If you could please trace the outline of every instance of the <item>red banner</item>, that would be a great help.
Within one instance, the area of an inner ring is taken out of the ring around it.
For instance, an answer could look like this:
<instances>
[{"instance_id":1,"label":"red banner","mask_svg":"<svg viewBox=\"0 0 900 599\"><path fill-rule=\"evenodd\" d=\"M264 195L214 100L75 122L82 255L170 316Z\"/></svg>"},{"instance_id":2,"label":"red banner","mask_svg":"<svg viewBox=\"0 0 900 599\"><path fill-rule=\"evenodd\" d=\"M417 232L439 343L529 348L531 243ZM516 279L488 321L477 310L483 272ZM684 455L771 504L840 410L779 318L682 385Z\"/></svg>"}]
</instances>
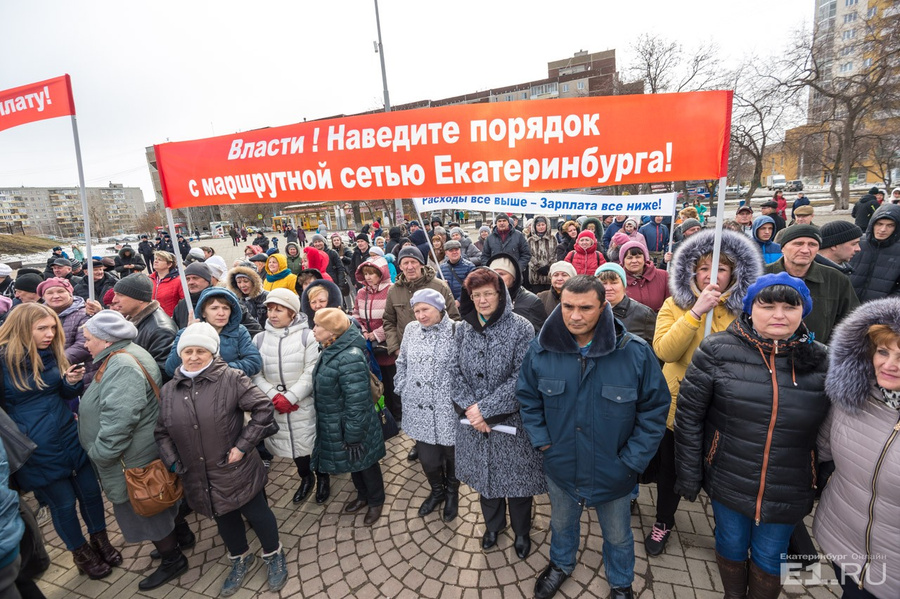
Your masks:
<instances>
[{"instance_id":1,"label":"red banner","mask_svg":"<svg viewBox=\"0 0 900 599\"><path fill-rule=\"evenodd\" d=\"M726 174L732 99L731 90L674 94L615 96L473 104L373 114L309 122L199 140L155 145L156 157L166 205L171 208L234 203L288 202L385 199L479 193L515 193L653 182L720 178Z\"/></svg>"},{"instance_id":2,"label":"red banner","mask_svg":"<svg viewBox=\"0 0 900 599\"><path fill-rule=\"evenodd\" d=\"M56 78L7 90L0 91L0 131L31 122L75 114L74 101L72 95L69 74Z\"/></svg>"}]
</instances>

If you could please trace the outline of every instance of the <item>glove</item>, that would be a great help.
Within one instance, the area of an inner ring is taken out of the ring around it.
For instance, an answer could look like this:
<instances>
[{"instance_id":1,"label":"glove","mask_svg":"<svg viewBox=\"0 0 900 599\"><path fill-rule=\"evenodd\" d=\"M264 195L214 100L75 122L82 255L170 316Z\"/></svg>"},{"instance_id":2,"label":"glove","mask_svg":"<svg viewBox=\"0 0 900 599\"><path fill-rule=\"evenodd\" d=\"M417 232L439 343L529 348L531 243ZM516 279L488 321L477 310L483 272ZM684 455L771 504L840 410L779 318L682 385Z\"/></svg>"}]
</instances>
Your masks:
<instances>
[{"instance_id":1,"label":"glove","mask_svg":"<svg viewBox=\"0 0 900 599\"><path fill-rule=\"evenodd\" d=\"M550 268L550 264L537 268L536 273L541 276L548 276Z\"/></svg>"},{"instance_id":2,"label":"glove","mask_svg":"<svg viewBox=\"0 0 900 599\"><path fill-rule=\"evenodd\" d=\"M700 489L699 485L697 485L686 483L676 479L674 486L674 493L693 503L697 499Z\"/></svg>"},{"instance_id":3,"label":"glove","mask_svg":"<svg viewBox=\"0 0 900 599\"><path fill-rule=\"evenodd\" d=\"M348 453L348 458L350 462L358 462L362 460L363 456L363 448L361 442L353 443L348 443L344 442L343 447Z\"/></svg>"},{"instance_id":4,"label":"glove","mask_svg":"<svg viewBox=\"0 0 900 599\"><path fill-rule=\"evenodd\" d=\"M292 412L297 410L299 406L292 404L283 394L279 393L272 397L273 404L275 408L279 413L284 414Z\"/></svg>"}]
</instances>

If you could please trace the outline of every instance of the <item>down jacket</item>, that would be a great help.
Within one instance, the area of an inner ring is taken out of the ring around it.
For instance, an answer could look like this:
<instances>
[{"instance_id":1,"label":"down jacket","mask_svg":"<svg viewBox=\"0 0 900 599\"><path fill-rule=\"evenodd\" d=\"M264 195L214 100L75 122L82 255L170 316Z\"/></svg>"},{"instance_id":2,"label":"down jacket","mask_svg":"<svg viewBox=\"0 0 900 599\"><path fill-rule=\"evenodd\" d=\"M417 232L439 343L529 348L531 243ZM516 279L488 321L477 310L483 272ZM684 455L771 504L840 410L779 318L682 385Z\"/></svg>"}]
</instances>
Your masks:
<instances>
[{"instance_id":1,"label":"down jacket","mask_svg":"<svg viewBox=\"0 0 900 599\"><path fill-rule=\"evenodd\" d=\"M265 441L266 447L273 454L280 457L291 458L311 455L315 444L316 426L316 415L312 389L312 376L319 354L318 346L303 314L298 314L287 328L276 328L267 322L265 331L252 339L262 357L262 369L252 380L269 399L280 393L293 405L298 406L298 410L283 414L275 410L274 417L280 429Z\"/></svg>"},{"instance_id":2,"label":"down jacket","mask_svg":"<svg viewBox=\"0 0 900 599\"><path fill-rule=\"evenodd\" d=\"M262 289L262 281L255 270L244 266L237 266L229 271L227 277L227 289L231 291L238 300L244 310L264 328L267 321L267 308L265 303L268 293ZM249 295L244 295L237 284L237 275L242 275L246 277L251 281L253 286Z\"/></svg>"},{"instance_id":3,"label":"down jacket","mask_svg":"<svg viewBox=\"0 0 900 599\"><path fill-rule=\"evenodd\" d=\"M731 324L726 332L710 336L700 344L680 386L674 429L677 490L698 493L701 485L712 499L741 514L762 523L797 524L812 510L816 487L816 440L819 428L828 414L829 403L823 391L827 366L825 347L809 338L805 326L801 325L799 339L779 346L755 334L749 315L744 314Z\"/></svg>"},{"instance_id":4,"label":"down jacket","mask_svg":"<svg viewBox=\"0 0 900 599\"><path fill-rule=\"evenodd\" d=\"M448 285L454 298L459 300L464 281L470 272L478 266L471 262L462 256L456 263L451 263L448 258L443 261L440 265L441 272L445 281Z\"/></svg>"},{"instance_id":5,"label":"down jacket","mask_svg":"<svg viewBox=\"0 0 900 599\"><path fill-rule=\"evenodd\" d=\"M313 391L317 416L316 427L316 441L312 461L315 471L333 474L362 471L379 461L386 453L380 420L374 406L369 386L369 370L365 342L357 327L351 325L341 336L321 351L319 360L313 373ZM350 462L345 445L362 443L363 455L359 461Z\"/></svg>"},{"instance_id":6,"label":"down jacket","mask_svg":"<svg viewBox=\"0 0 900 599\"><path fill-rule=\"evenodd\" d=\"M690 236L675 255L670 267L668 280L671 296L666 299L657 317L657 322L652 349L663 363L663 371L671 393L672 402L667 422L668 428L673 429L676 404L681 381L696 349L704 338L706 318L712 317L712 333L725 331L734 319L743 312L742 303L747 290L762 272L762 260L754 242L745 235L728 231L723 232L722 251L736 266L732 274L732 283L722 296L719 304L709 313L702 315L698 323L689 314L700 292L695 283L696 266L702 256L712 254L715 237L715 231L703 231Z\"/></svg>"},{"instance_id":7,"label":"down jacket","mask_svg":"<svg viewBox=\"0 0 900 599\"><path fill-rule=\"evenodd\" d=\"M101 379L90 386L81 398L78 425L79 440L92 462L106 496L113 505L129 502L122 463L128 468L144 467L159 457L154 432L159 412L159 400L146 375L152 377L158 389L162 382L158 367L150 354L130 341L124 340L112 344L97 355L94 362L101 364L109 358ZM119 350L123 353L110 356Z\"/></svg>"},{"instance_id":8,"label":"down jacket","mask_svg":"<svg viewBox=\"0 0 900 599\"><path fill-rule=\"evenodd\" d=\"M384 345L386 340L383 318L388 294L391 284L390 270L386 259L378 256L373 256L370 260L360 265L355 273L356 281L362 285L357 292L352 312L352 316L359 324L363 331L374 335L377 343L372 345ZM377 267L381 273L381 279L378 285L374 287L367 285L361 268L366 264ZM396 358L384 351L376 351L375 356L379 365L392 365Z\"/></svg>"},{"instance_id":9,"label":"down jacket","mask_svg":"<svg viewBox=\"0 0 900 599\"><path fill-rule=\"evenodd\" d=\"M420 289L429 288L439 291L444 296L447 312L451 319L458 320L460 316L455 300L446 282L436 277L433 267L425 266L423 275L414 281L408 281L403 273L398 274L395 284L390 289L387 296L384 317L384 328L388 353L395 354L399 351L405 327L415 320L412 308L409 303L414 293Z\"/></svg>"},{"instance_id":10,"label":"down jacket","mask_svg":"<svg viewBox=\"0 0 900 599\"><path fill-rule=\"evenodd\" d=\"M850 265L853 270L850 279L859 301L864 302L900 293L900 220L900 205L886 204L877 209L871 219L866 233L860 240L860 251L850 260ZM879 241L874 238L873 230L875 222L881 219L890 219L895 223L896 227L893 233L885 240Z\"/></svg>"},{"instance_id":11,"label":"down jacket","mask_svg":"<svg viewBox=\"0 0 900 599\"><path fill-rule=\"evenodd\" d=\"M155 271L149 275L153 284L153 299L159 302L164 311L168 316L173 317L175 309L179 302L184 299L184 293L178 271L174 269L162 278Z\"/></svg>"},{"instance_id":12,"label":"down jacket","mask_svg":"<svg viewBox=\"0 0 900 599\"><path fill-rule=\"evenodd\" d=\"M826 391L832 402L832 409L819 437L819 461L834 460L835 469L821 497L813 526L815 536L822 549L845 573L860 572L865 568L862 587L880 599L900 598L900 538L897 533L900 514L900 413L883 402L883 395L875 380L867 333L869 325L886 323L895 333L900 333L900 298L887 298L869 302L852 313L836 329L831 340ZM884 579L884 584L865 584Z\"/></svg>"},{"instance_id":13,"label":"down jacket","mask_svg":"<svg viewBox=\"0 0 900 599\"><path fill-rule=\"evenodd\" d=\"M85 340L82 327L89 319L85 311L85 300L78 296L73 296L73 303L59 314L65 339L65 355L70 364L85 363L84 383L86 387L90 385L95 371L99 366L94 364L92 356L85 346Z\"/></svg>"},{"instance_id":14,"label":"down jacket","mask_svg":"<svg viewBox=\"0 0 900 599\"><path fill-rule=\"evenodd\" d=\"M186 500L193 510L209 518L234 511L246 504L265 488L267 471L256 448L274 419L272 402L243 373L230 367L217 355L208 367L193 379L187 377L179 370L173 379L163 387L155 435L160 457L167 467L175 466L175 472L181 476ZM244 458L229 465L227 459L232 446L244 452ZM245 424L245 412L250 412L249 421Z\"/></svg>"},{"instance_id":15,"label":"down jacket","mask_svg":"<svg viewBox=\"0 0 900 599\"><path fill-rule=\"evenodd\" d=\"M231 314L228 322L219 333L219 354L230 367L243 371L249 378L260 371L262 363L259 351L253 343L250 334L241 322L243 317L241 307L234 295L226 289L219 287L208 287L199 296L194 311L195 318L202 321L202 314L205 303L213 299L219 299L227 301L231 306ZM185 329L180 329L176 335L165 368L168 375L172 378L181 364L181 358L177 350L178 341Z\"/></svg>"},{"instance_id":16,"label":"down jacket","mask_svg":"<svg viewBox=\"0 0 900 599\"><path fill-rule=\"evenodd\" d=\"M463 291L461 303L465 317L456 332L459 351L469 357L454 363L453 379L456 383L456 392L451 396L460 413L476 403L485 421L491 426L501 424L516 427L515 435L494 431L484 434L460 422L456 429L456 476L486 498L527 497L547 492L541 452L534 447L523 425L516 388L520 367L535 331L526 319L513 313L509 293L501 294L498 309L483 326L467 293Z\"/></svg>"},{"instance_id":17,"label":"down jacket","mask_svg":"<svg viewBox=\"0 0 900 599\"><path fill-rule=\"evenodd\" d=\"M88 458L78 441L76 419L64 401L78 396L83 388L81 382L76 386L69 385L62 377L53 352L47 349L38 351L44 366L41 376L46 385L45 389L37 389L32 376L28 374L29 391L19 391L13 385L5 355L0 355L4 389L4 408L23 434L30 438L37 446L33 454L13 476L22 492L27 492L67 478L86 464ZM30 373L31 365L26 362L23 372Z\"/></svg>"},{"instance_id":18,"label":"down jacket","mask_svg":"<svg viewBox=\"0 0 900 599\"><path fill-rule=\"evenodd\" d=\"M531 344L520 370L516 392L521 408L522 420L535 449L550 445L543 454L545 475L575 499L584 499L589 506L597 506L630 493L656 451L663 436L669 397L663 376L648 344L625 330L607 303L595 328L593 337L585 356L581 356L578 344L566 328L560 309L555 309L548 319L548 324Z\"/></svg>"},{"instance_id":19,"label":"down jacket","mask_svg":"<svg viewBox=\"0 0 900 599\"><path fill-rule=\"evenodd\" d=\"M441 322L425 328L416 320L407 326L396 363L397 368L394 380L394 392L402 398L403 428L407 435L417 441L434 445L455 446L458 421L452 398L456 392L455 381L452 376L453 366L457 361L459 349L455 336L459 324L451 320L445 311Z\"/></svg>"}]
</instances>

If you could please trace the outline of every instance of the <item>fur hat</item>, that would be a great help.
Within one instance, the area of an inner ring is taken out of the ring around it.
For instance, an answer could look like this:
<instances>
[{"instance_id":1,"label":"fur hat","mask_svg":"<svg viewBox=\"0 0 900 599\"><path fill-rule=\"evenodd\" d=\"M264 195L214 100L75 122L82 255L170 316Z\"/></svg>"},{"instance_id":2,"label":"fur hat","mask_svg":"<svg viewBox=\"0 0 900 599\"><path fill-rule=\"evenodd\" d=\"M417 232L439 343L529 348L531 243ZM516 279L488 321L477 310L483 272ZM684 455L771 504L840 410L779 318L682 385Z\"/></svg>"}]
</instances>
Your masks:
<instances>
[{"instance_id":1,"label":"fur hat","mask_svg":"<svg viewBox=\"0 0 900 599\"><path fill-rule=\"evenodd\" d=\"M201 347L206 349L214 355L218 355L220 340L218 334L213 326L205 322L197 322L184 329L179 339L177 346L177 353L180 355L187 347Z\"/></svg>"},{"instance_id":2,"label":"fur hat","mask_svg":"<svg viewBox=\"0 0 900 599\"><path fill-rule=\"evenodd\" d=\"M300 299L298 295L286 288L275 288L268 292L264 304L274 303L285 307L293 311L295 315L300 313Z\"/></svg>"},{"instance_id":3,"label":"fur hat","mask_svg":"<svg viewBox=\"0 0 900 599\"><path fill-rule=\"evenodd\" d=\"M323 308L315 312L314 323L332 333L337 337L341 336L350 327L351 323L347 315L341 310L337 308Z\"/></svg>"},{"instance_id":4,"label":"fur hat","mask_svg":"<svg viewBox=\"0 0 900 599\"><path fill-rule=\"evenodd\" d=\"M138 332L136 328L132 323L128 322L122 314L113 310L104 309L94 315L85 323L84 328L91 333L91 335L107 342L115 342L123 340L132 340L137 336Z\"/></svg>"}]
</instances>

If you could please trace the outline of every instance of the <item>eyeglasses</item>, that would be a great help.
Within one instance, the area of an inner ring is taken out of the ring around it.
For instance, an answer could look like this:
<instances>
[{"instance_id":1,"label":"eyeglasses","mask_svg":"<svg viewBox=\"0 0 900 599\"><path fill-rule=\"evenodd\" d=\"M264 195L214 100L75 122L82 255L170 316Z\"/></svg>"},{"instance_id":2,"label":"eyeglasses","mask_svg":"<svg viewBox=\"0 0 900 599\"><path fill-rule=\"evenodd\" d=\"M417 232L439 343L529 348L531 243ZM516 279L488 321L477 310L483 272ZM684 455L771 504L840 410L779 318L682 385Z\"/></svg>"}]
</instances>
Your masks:
<instances>
[{"instance_id":1,"label":"eyeglasses","mask_svg":"<svg viewBox=\"0 0 900 599\"><path fill-rule=\"evenodd\" d=\"M474 301L481 301L482 299L489 300L499 295L497 292L491 291L492 292L476 293L471 295L471 299Z\"/></svg>"}]
</instances>

